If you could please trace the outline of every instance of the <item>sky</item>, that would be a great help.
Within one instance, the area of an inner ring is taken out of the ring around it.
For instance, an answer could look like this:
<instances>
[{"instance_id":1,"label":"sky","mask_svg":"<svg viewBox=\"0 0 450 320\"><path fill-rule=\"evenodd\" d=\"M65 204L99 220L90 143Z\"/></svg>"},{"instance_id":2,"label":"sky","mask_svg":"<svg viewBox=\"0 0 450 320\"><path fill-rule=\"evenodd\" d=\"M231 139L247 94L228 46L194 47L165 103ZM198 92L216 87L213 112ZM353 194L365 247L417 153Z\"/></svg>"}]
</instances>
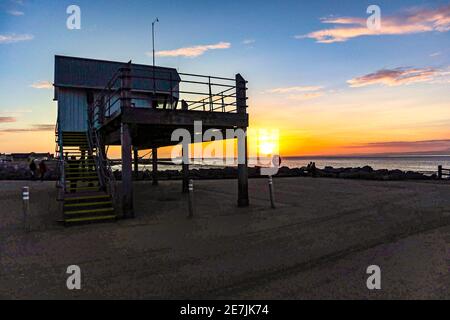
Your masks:
<instances>
[{"instance_id":1,"label":"sky","mask_svg":"<svg viewBox=\"0 0 450 320\"><path fill-rule=\"evenodd\" d=\"M151 64L151 23L157 16L156 33L157 65L177 68L181 72L231 77L240 72L248 82L250 124L252 128L277 129L280 133L279 149L282 156L329 155L432 151L450 151L450 1L232 1L185 0L181 1L98 0L83 1L44 0L0 0L0 152L54 152L54 128L56 117L56 104L53 100L54 55L58 54L147 64ZM72 4L81 8L81 30L71 30L66 27L67 9ZM370 5L378 5L381 14L379 28L368 28L367 20L373 14L366 11Z\"/></svg>"}]
</instances>

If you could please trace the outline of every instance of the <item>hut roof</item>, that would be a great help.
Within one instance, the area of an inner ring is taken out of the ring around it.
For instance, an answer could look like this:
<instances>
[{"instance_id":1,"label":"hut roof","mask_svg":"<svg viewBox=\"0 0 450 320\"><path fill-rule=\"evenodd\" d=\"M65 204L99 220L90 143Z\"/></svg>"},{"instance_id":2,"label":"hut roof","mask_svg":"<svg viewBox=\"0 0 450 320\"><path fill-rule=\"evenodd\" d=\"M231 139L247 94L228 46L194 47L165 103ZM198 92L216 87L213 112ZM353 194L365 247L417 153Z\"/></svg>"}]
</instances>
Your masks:
<instances>
[{"instance_id":1,"label":"hut roof","mask_svg":"<svg viewBox=\"0 0 450 320\"><path fill-rule=\"evenodd\" d=\"M99 90L104 89L107 84L119 69L127 66L127 63L121 62L101 60L55 55L55 67L54 84L55 88L61 87L91 89ZM176 69L163 67L137 64L132 64L132 74L137 77L132 79L132 89L143 91L153 91L153 81L148 79L141 79L140 76L153 77L153 67L156 78L167 79L172 79L174 86L181 80L179 75ZM156 87L168 86L168 81L157 80Z\"/></svg>"}]
</instances>

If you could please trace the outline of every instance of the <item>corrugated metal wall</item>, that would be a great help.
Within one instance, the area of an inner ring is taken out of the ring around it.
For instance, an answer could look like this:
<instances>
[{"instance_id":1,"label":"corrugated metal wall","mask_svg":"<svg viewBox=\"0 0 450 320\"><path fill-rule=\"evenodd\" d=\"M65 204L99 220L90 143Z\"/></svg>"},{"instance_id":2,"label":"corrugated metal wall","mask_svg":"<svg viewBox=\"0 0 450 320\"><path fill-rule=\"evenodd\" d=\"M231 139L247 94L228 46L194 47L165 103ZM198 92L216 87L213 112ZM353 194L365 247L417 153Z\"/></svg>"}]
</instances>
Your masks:
<instances>
[{"instance_id":1,"label":"corrugated metal wall","mask_svg":"<svg viewBox=\"0 0 450 320\"><path fill-rule=\"evenodd\" d=\"M87 119L88 115L87 110L87 98L86 91L82 90L70 89L59 88L58 97L58 115L59 127L61 131L78 132L83 131L87 131Z\"/></svg>"}]
</instances>

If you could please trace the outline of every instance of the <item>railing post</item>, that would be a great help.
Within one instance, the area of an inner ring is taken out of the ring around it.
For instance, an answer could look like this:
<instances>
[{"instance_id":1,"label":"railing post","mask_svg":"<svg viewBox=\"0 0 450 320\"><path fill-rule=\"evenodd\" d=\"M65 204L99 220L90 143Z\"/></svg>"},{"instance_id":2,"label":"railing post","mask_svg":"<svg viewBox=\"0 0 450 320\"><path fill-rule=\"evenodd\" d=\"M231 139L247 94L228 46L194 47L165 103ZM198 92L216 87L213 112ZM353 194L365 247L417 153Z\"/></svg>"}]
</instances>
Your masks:
<instances>
[{"instance_id":1,"label":"railing post","mask_svg":"<svg viewBox=\"0 0 450 320\"><path fill-rule=\"evenodd\" d=\"M236 77L236 99L237 113L246 113L247 104L246 91L246 82L244 78L239 74L237 74Z\"/></svg>"},{"instance_id":2,"label":"railing post","mask_svg":"<svg viewBox=\"0 0 450 320\"><path fill-rule=\"evenodd\" d=\"M212 92L211 83L211 78L209 75L208 79L209 93L210 110L211 113L213 110Z\"/></svg>"},{"instance_id":3,"label":"railing post","mask_svg":"<svg viewBox=\"0 0 450 320\"><path fill-rule=\"evenodd\" d=\"M438 179L442 179L442 165L439 165L438 168Z\"/></svg>"},{"instance_id":4,"label":"railing post","mask_svg":"<svg viewBox=\"0 0 450 320\"><path fill-rule=\"evenodd\" d=\"M222 99L221 98L222 106L222 112L225 112L225 107L224 96L223 92L221 93Z\"/></svg>"},{"instance_id":5,"label":"railing post","mask_svg":"<svg viewBox=\"0 0 450 320\"><path fill-rule=\"evenodd\" d=\"M60 181L62 188L64 194L66 192L66 188L65 169L64 148L62 130L58 127L58 139L59 153L60 167L61 173L60 171L61 178L60 176Z\"/></svg>"}]
</instances>

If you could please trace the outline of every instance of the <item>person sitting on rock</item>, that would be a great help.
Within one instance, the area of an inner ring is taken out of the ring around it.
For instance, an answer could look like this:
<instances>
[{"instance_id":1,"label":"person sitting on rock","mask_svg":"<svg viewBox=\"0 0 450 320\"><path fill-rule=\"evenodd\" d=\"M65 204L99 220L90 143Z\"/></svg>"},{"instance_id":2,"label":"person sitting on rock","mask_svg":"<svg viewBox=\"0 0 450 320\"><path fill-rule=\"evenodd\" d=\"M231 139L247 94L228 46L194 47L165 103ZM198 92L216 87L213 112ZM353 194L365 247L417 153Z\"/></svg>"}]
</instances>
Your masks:
<instances>
[{"instance_id":1,"label":"person sitting on rock","mask_svg":"<svg viewBox=\"0 0 450 320\"><path fill-rule=\"evenodd\" d=\"M316 177L316 172L317 170L315 162L312 162L311 165L311 175L312 177Z\"/></svg>"},{"instance_id":2,"label":"person sitting on rock","mask_svg":"<svg viewBox=\"0 0 450 320\"><path fill-rule=\"evenodd\" d=\"M31 159L29 166L30 172L31 172L32 180L34 180L36 176L36 173L37 167L34 161L34 159Z\"/></svg>"},{"instance_id":3,"label":"person sitting on rock","mask_svg":"<svg viewBox=\"0 0 450 320\"><path fill-rule=\"evenodd\" d=\"M44 181L45 175L47 171L47 167L44 160L40 160L42 161L39 164L39 168L41 180L42 183Z\"/></svg>"}]
</instances>

